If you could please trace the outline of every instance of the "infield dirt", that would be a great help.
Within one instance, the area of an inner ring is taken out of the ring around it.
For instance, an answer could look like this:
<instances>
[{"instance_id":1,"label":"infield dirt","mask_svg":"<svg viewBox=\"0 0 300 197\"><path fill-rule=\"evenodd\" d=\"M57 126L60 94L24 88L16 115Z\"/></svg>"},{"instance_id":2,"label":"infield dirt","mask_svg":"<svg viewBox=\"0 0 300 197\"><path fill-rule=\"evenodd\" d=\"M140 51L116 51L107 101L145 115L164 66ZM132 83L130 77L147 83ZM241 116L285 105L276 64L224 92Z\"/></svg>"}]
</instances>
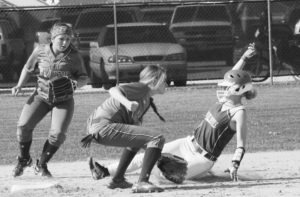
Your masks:
<instances>
[{"instance_id":1,"label":"infield dirt","mask_svg":"<svg viewBox=\"0 0 300 197\"><path fill-rule=\"evenodd\" d=\"M213 168L211 173L200 180L186 181L183 184L177 185L165 180L160 179L156 176L151 176L151 181L163 187L165 191L161 193L133 194L130 189L118 189L112 190L107 188L106 184L110 181L110 177L100 180L93 180L86 161L82 161L67 163L49 163L48 167L55 178L49 179L42 178L34 175L32 168L27 168L22 177L14 178L10 175L14 166L0 166L0 196L23 197L66 197L84 197L109 197L114 196L125 197L132 196L155 197L181 197L185 196L210 197L239 197L243 196L248 197L295 197L300 196L300 151L267 152L251 153L246 153L239 171L240 182L231 182L228 175L223 172L225 168L229 166L232 155L226 154L221 156ZM138 178L138 173L134 173L127 176L128 181L135 183ZM99 161L104 164L108 164L115 161Z\"/></svg>"}]
</instances>

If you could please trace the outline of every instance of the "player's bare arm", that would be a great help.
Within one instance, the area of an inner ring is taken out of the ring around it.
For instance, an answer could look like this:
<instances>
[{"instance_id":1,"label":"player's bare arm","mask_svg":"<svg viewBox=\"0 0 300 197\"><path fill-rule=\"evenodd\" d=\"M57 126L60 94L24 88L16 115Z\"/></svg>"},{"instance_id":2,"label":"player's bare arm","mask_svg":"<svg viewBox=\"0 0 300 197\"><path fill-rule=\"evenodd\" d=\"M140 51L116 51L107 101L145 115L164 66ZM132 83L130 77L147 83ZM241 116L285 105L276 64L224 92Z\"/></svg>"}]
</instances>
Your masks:
<instances>
[{"instance_id":1,"label":"player's bare arm","mask_svg":"<svg viewBox=\"0 0 300 197\"><path fill-rule=\"evenodd\" d=\"M238 176L237 172L244 155L245 151L246 135L247 131L246 120L247 119L245 110L240 110L233 116L232 120L235 124L237 140L237 147L234 153L232 160L232 166L228 168L225 172L227 172L229 173L232 180L234 181L238 181Z\"/></svg>"},{"instance_id":2,"label":"player's bare arm","mask_svg":"<svg viewBox=\"0 0 300 197\"><path fill-rule=\"evenodd\" d=\"M239 110L233 117L232 119L235 121L236 126L235 130L236 128L237 145L235 146L240 147L245 147L246 142L247 128L247 115L245 110Z\"/></svg>"},{"instance_id":3,"label":"player's bare arm","mask_svg":"<svg viewBox=\"0 0 300 197\"><path fill-rule=\"evenodd\" d=\"M254 43L250 43L252 44L249 44L248 48L244 53L239 60L234 66L232 69L233 70L239 70L243 69L244 65L245 67L246 61L246 60L252 57L256 54L255 47Z\"/></svg>"}]
</instances>

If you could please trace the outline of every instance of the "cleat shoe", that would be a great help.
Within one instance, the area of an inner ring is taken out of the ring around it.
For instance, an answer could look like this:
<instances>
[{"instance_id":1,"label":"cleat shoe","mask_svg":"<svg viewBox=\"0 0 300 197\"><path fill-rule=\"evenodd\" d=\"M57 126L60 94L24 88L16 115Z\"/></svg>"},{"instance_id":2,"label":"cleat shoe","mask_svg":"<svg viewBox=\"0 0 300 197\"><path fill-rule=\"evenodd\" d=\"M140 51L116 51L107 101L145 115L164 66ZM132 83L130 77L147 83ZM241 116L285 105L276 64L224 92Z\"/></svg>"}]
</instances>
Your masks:
<instances>
[{"instance_id":1,"label":"cleat shoe","mask_svg":"<svg viewBox=\"0 0 300 197\"><path fill-rule=\"evenodd\" d=\"M39 161L38 159L34 168L34 170L35 174L43 177L51 178L52 176L47 167L47 164L41 165L40 166Z\"/></svg>"},{"instance_id":2,"label":"cleat shoe","mask_svg":"<svg viewBox=\"0 0 300 197\"><path fill-rule=\"evenodd\" d=\"M92 157L89 157L88 160L89 166L92 176L93 179L96 180L103 179L105 177L110 176L110 174L107 168L101 165L95 161L94 161Z\"/></svg>"},{"instance_id":3,"label":"cleat shoe","mask_svg":"<svg viewBox=\"0 0 300 197\"><path fill-rule=\"evenodd\" d=\"M124 177L123 179L117 180L112 179L108 186L106 186L110 189L114 189L118 188L125 189L130 188L134 185L133 184L129 182L128 183Z\"/></svg>"},{"instance_id":4,"label":"cleat shoe","mask_svg":"<svg viewBox=\"0 0 300 197\"><path fill-rule=\"evenodd\" d=\"M159 187L155 185L150 182L140 182L136 184L132 187L132 192L135 193L146 193L159 192L163 192L164 190L164 189Z\"/></svg>"},{"instance_id":5,"label":"cleat shoe","mask_svg":"<svg viewBox=\"0 0 300 197\"><path fill-rule=\"evenodd\" d=\"M23 174L24 170L26 167L30 167L32 164L32 160L30 156L28 159L24 159L18 156L17 158L18 162L16 166L13 171L13 175L14 177L21 176Z\"/></svg>"}]
</instances>

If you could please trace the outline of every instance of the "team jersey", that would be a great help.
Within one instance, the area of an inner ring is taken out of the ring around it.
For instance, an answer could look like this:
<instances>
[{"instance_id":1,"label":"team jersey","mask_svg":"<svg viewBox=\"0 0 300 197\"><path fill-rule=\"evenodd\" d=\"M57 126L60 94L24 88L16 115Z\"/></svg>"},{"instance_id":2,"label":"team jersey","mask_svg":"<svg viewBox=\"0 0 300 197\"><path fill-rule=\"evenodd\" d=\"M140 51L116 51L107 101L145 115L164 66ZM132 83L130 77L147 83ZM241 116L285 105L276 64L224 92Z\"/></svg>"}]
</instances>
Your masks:
<instances>
[{"instance_id":1,"label":"team jersey","mask_svg":"<svg viewBox=\"0 0 300 197\"><path fill-rule=\"evenodd\" d=\"M50 46L52 44L47 44L45 45L40 45L36 47L28 59L25 67L29 73L36 75L38 79L38 87L40 83L47 84L48 80L53 79L51 78L58 77L67 76L73 79L77 79L81 76L86 76L86 73L81 56L80 55L77 50L76 50L70 45L68 49L56 56L53 53Z\"/></svg>"},{"instance_id":2,"label":"team jersey","mask_svg":"<svg viewBox=\"0 0 300 197\"><path fill-rule=\"evenodd\" d=\"M112 122L116 123L133 124L137 125L142 124L143 116L149 108L150 104L150 89L147 85L142 83L137 82L135 83L130 83L119 86L121 91L127 99L131 101L135 101L139 103L138 109L133 112L129 111L125 106L115 99L111 97L107 99L96 109L96 113L94 117L96 119L100 118L101 119L106 119Z\"/></svg>"},{"instance_id":3,"label":"team jersey","mask_svg":"<svg viewBox=\"0 0 300 197\"><path fill-rule=\"evenodd\" d=\"M213 156L218 157L221 153L225 147L232 138L237 131L231 129L229 125L231 119L235 113L239 110L243 110L245 109L243 105L237 106L233 108L226 110L222 111L223 102L218 102L210 108L206 114L204 120L200 124L194 131L194 135L195 139L201 147Z\"/></svg>"}]
</instances>

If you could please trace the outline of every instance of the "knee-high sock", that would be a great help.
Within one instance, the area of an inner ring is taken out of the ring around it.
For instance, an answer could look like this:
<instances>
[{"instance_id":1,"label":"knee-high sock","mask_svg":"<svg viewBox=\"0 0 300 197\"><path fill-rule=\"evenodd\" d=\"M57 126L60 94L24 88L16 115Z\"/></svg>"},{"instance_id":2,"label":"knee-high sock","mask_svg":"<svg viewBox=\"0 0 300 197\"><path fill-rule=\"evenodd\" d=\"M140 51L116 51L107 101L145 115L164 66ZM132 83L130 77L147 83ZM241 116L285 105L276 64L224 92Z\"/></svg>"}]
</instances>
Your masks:
<instances>
[{"instance_id":1,"label":"knee-high sock","mask_svg":"<svg viewBox=\"0 0 300 197\"><path fill-rule=\"evenodd\" d=\"M127 168L136 154L138 152L130 150L126 148L125 148L122 153L121 158L118 165L116 172L113 178L114 180L123 179Z\"/></svg>"},{"instance_id":2,"label":"knee-high sock","mask_svg":"<svg viewBox=\"0 0 300 197\"><path fill-rule=\"evenodd\" d=\"M147 148L145 152L144 159L143 158L143 163L140 176L138 182L148 182L149 180L150 175L153 168L157 160L160 158L161 154L161 149L157 148Z\"/></svg>"},{"instance_id":3,"label":"knee-high sock","mask_svg":"<svg viewBox=\"0 0 300 197\"><path fill-rule=\"evenodd\" d=\"M44 145L42 153L40 158L39 165L42 165L40 166L47 164L49 161L59 148L60 147L55 146L50 144L48 140L47 140Z\"/></svg>"},{"instance_id":4,"label":"knee-high sock","mask_svg":"<svg viewBox=\"0 0 300 197\"><path fill-rule=\"evenodd\" d=\"M19 142L20 156L22 159L29 159L30 157L30 149L32 141L27 141L29 142Z\"/></svg>"}]
</instances>

